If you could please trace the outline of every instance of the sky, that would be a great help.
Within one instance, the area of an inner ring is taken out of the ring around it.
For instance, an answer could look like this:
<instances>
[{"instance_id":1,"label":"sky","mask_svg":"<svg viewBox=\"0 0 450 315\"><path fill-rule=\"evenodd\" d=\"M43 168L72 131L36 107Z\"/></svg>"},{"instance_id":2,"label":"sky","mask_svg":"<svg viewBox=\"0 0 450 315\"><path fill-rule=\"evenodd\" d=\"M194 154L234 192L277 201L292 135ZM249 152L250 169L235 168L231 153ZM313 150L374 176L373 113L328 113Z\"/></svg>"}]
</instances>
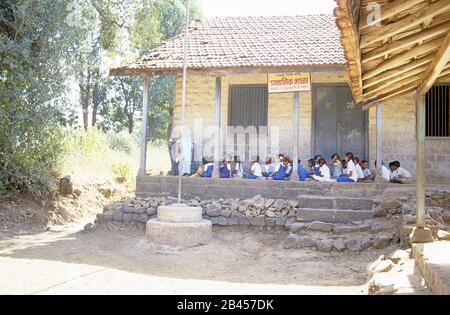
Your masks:
<instances>
[{"instance_id":1,"label":"sky","mask_svg":"<svg viewBox=\"0 0 450 315\"><path fill-rule=\"evenodd\" d=\"M203 15L208 17L217 16L255 16L294 15L317 14L332 14L335 6L335 0L201 0L203 9Z\"/></svg>"}]
</instances>

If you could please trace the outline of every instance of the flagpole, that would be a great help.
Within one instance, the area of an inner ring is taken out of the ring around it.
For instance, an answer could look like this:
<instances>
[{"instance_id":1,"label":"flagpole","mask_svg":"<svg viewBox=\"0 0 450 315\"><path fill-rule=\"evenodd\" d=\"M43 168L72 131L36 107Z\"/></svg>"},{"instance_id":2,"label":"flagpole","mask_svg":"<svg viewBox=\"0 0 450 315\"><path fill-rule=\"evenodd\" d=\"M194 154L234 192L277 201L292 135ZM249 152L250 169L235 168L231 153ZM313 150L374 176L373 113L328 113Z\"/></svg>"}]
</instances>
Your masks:
<instances>
[{"instance_id":1,"label":"flagpole","mask_svg":"<svg viewBox=\"0 0 450 315\"><path fill-rule=\"evenodd\" d=\"M187 49L189 25L189 0L185 0L185 29L183 53L183 70L182 89L181 112L181 130L180 147L180 151L183 152L183 148L184 122L184 116L186 96L186 88L187 66ZM178 203L181 203L181 196L182 176L183 176L182 172L179 172L178 185ZM181 155L182 159L180 159L180 163L185 158Z\"/></svg>"}]
</instances>

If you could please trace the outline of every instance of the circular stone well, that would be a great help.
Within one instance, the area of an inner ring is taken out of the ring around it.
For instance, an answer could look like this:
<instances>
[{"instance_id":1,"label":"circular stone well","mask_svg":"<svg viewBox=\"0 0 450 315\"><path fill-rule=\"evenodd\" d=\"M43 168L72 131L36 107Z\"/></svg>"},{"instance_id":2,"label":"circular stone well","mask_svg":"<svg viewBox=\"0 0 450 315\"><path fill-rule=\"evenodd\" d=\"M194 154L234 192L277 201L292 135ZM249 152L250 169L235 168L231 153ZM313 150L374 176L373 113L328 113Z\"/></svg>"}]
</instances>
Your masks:
<instances>
[{"instance_id":1,"label":"circular stone well","mask_svg":"<svg viewBox=\"0 0 450 315\"><path fill-rule=\"evenodd\" d=\"M205 244L212 238L212 225L211 221L202 219L202 207L190 207L184 204L173 204L171 205L158 207L156 219L148 220L146 226L146 236L150 241L160 245L183 246L195 246Z\"/></svg>"}]
</instances>

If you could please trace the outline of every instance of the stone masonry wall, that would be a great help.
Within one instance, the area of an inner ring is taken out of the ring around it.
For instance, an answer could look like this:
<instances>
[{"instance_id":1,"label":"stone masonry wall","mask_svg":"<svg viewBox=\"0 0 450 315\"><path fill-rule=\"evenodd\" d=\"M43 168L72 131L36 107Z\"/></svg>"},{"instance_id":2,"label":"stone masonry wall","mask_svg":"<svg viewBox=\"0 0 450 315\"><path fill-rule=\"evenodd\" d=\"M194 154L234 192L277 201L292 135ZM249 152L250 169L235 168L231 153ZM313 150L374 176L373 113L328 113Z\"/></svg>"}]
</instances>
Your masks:
<instances>
[{"instance_id":1,"label":"stone masonry wall","mask_svg":"<svg viewBox=\"0 0 450 315\"><path fill-rule=\"evenodd\" d=\"M410 170L414 177L416 173L416 134L415 129L416 119L415 100L411 94L395 98L383 103L382 112L382 157L385 162L389 162L395 160L399 160L404 168ZM426 138L425 144L426 160L426 174L428 182L440 181L441 182L450 182L450 138ZM371 107L369 114L369 142L370 164L374 168L374 163L376 159L376 107Z\"/></svg>"}]
</instances>

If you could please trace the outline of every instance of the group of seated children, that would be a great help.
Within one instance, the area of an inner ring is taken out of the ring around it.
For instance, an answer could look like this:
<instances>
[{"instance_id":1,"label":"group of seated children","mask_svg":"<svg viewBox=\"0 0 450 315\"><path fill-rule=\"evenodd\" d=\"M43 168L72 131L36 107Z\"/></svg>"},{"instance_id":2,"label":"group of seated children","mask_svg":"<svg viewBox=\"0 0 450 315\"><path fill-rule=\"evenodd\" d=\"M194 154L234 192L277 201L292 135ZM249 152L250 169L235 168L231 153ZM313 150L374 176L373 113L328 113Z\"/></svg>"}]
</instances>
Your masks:
<instances>
[{"instance_id":1,"label":"group of seated children","mask_svg":"<svg viewBox=\"0 0 450 315\"><path fill-rule=\"evenodd\" d=\"M306 169L298 159L298 176L300 181L313 180L319 182L372 182L375 178L370 169L367 161L354 157L353 152L348 152L342 161L338 154L333 154L329 164L320 154L309 160ZM219 174L220 178L235 178L256 179L279 180L290 180L293 170L293 162L291 158L283 154L278 154L278 162L274 162L272 158L267 158L263 166L260 164L260 160L258 156L253 157L249 162L249 171L245 172L241 161L237 155L232 158L227 154L219 165ZM401 167L399 161L394 161L389 164L389 170L382 164L382 177L391 182L398 183L411 183L411 174L405 169ZM212 177L214 166L212 159L207 160L204 157L202 165L194 176L208 177Z\"/></svg>"}]
</instances>

